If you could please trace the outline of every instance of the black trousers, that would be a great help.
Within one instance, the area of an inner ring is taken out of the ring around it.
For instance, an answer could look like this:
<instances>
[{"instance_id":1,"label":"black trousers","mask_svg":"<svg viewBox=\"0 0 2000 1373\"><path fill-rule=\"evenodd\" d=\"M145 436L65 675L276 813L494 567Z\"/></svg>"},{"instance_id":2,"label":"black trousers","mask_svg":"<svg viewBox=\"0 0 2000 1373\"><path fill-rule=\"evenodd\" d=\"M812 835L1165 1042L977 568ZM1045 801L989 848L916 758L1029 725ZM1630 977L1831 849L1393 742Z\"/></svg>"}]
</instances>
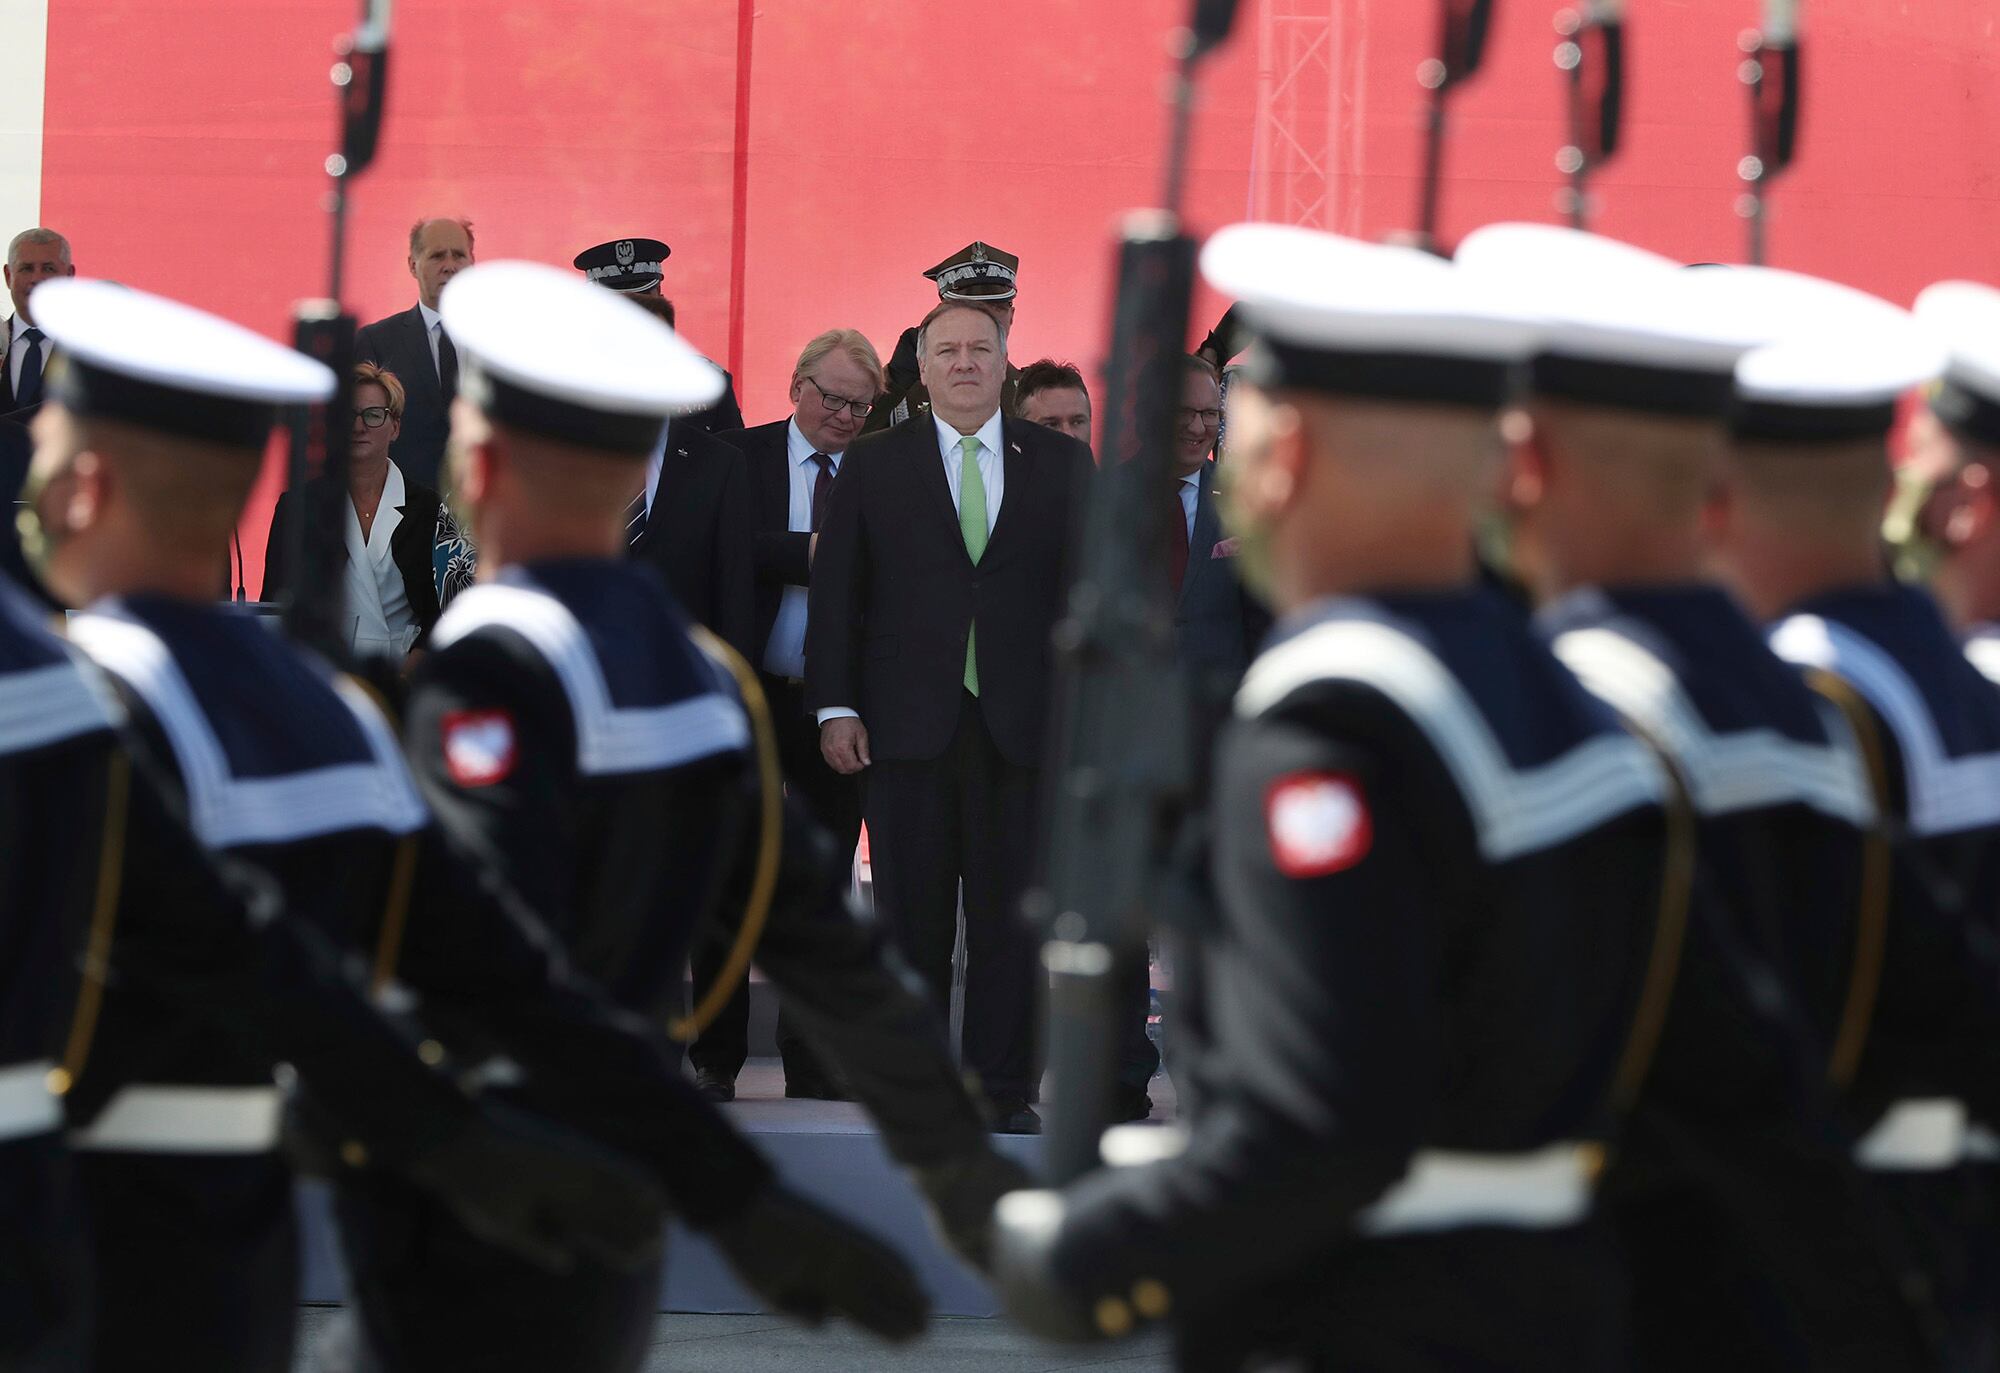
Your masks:
<instances>
[{"instance_id":1,"label":"black trousers","mask_svg":"<svg viewBox=\"0 0 2000 1373\"><path fill-rule=\"evenodd\" d=\"M228 1370L232 1373L291 1373L300 1272L291 1173L275 1153L241 1156L83 1152L76 1155L76 1169L86 1201L97 1277L94 1373L156 1373L164 1368Z\"/></svg>"},{"instance_id":2,"label":"black trousers","mask_svg":"<svg viewBox=\"0 0 2000 1373\"><path fill-rule=\"evenodd\" d=\"M96 1307L91 1289L92 1273L83 1205L74 1181L72 1160L58 1130L0 1143L0 1254L0 1368L13 1373L69 1373L90 1367L90 1333Z\"/></svg>"},{"instance_id":3,"label":"black trousers","mask_svg":"<svg viewBox=\"0 0 2000 1373\"><path fill-rule=\"evenodd\" d=\"M447 1210L424 1194L389 1177L370 1175L342 1180L335 1188L335 1202L352 1307L358 1320L356 1364L361 1373L438 1373L451 1368L486 1373L633 1373L643 1365L651 1340L663 1272L663 1259L631 1272L615 1271L582 1256L564 1273L551 1273L471 1236Z\"/></svg>"},{"instance_id":4,"label":"black trousers","mask_svg":"<svg viewBox=\"0 0 2000 1373\"><path fill-rule=\"evenodd\" d=\"M771 709L786 787L838 842L840 852L851 857L858 841L862 820L860 777L839 775L826 763L820 749L820 727L805 710L802 685L794 679L759 674ZM749 993L747 976L720 1014L689 1049L690 1060L696 1068L733 1080L748 1056ZM787 1082L825 1078L825 1072L781 1011L777 1026L777 1039ZM727 957L728 941L704 940L698 943L691 959L697 995L713 983Z\"/></svg>"},{"instance_id":5,"label":"black trousers","mask_svg":"<svg viewBox=\"0 0 2000 1373\"><path fill-rule=\"evenodd\" d=\"M930 760L876 760L866 773L865 803L876 904L912 966L929 986L941 1013L948 1016L957 909L962 881L967 945L962 1061L978 1074L988 1098L1009 1104L1029 1100L1036 1085L1033 1035L1036 1006L1037 941L1020 908L1033 871L1041 770L1010 763L994 745L976 697L962 692L959 721L944 754Z\"/></svg>"}]
</instances>

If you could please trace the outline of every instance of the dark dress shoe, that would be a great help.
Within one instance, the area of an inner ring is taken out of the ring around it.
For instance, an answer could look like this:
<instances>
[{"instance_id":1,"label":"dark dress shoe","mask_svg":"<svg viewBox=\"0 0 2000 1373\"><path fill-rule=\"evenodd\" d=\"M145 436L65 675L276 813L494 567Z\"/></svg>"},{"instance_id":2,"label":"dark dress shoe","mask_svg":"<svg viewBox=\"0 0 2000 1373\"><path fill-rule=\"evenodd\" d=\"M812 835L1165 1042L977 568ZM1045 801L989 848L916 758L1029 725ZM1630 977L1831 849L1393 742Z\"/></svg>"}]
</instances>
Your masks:
<instances>
[{"instance_id":1,"label":"dark dress shoe","mask_svg":"<svg viewBox=\"0 0 2000 1373\"><path fill-rule=\"evenodd\" d=\"M733 1101L736 1093L734 1078L703 1069L697 1071L695 1078L695 1091L704 1099L711 1102L722 1103Z\"/></svg>"},{"instance_id":2,"label":"dark dress shoe","mask_svg":"<svg viewBox=\"0 0 2000 1373\"><path fill-rule=\"evenodd\" d=\"M992 1119L991 1132L998 1134L1021 1135L1038 1135L1042 1133L1042 1121L1037 1112L1024 1101L994 1101L990 1108Z\"/></svg>"}]
</instances>

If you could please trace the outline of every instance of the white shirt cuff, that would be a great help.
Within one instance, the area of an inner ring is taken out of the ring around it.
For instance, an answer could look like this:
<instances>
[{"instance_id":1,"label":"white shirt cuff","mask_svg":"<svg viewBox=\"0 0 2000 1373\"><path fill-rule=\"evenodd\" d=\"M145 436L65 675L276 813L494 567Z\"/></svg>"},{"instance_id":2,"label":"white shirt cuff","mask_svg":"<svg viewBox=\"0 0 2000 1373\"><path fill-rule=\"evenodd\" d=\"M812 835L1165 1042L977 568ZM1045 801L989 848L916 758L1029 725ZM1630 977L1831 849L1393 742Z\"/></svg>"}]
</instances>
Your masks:
<instances>
[{"instance_id":1,"label":"white shirt cuff","mask_svg":"<svg viewBox=\"0 0 2000 1373\"><path fill-rule=\"evenodd\" d=\"M853 709L844 707L822 708L816 712L816 722L822 726L831 720L843 718L859 718L858 712Z\"/></svg>"}]
</instances>

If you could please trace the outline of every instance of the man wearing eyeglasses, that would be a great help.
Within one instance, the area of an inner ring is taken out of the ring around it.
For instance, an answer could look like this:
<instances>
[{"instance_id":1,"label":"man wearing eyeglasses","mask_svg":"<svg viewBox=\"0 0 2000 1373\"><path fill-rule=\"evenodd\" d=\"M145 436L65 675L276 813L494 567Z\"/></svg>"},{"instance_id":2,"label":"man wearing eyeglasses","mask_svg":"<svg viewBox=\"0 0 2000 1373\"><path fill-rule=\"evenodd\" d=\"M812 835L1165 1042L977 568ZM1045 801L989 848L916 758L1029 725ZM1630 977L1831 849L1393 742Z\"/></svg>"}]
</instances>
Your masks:
<instances>
[{"instance_id":1,"label":"man wearing eyeglasses","mask_svg":"<svg viewBox=\"0 0 2000 1373\"><path fill-rule=\"evenodd\" d=\"M751 544L755 589L755 652L746 655L758 666L773 714L787 785L850 857L856 847L861 823L860 778L837 773L821 755L819 730L804 707L804 659L809 587L819 530L833 482L849 444L859 436L883 383L883 368L871 343L858 330L833 328L806 344L795 365L789 396L794 408L789 417L718 437L743 452L756 524ZM748 1051L748 991L740 987L737 996L689 1051L699 1089L717 1100L729 1100ZM844 1094L781 1016L776 1030L789 1098L840 1099ZM722 960L722 951L696 953L696 985L707 985Z\"/></svg>"}]
</instances>

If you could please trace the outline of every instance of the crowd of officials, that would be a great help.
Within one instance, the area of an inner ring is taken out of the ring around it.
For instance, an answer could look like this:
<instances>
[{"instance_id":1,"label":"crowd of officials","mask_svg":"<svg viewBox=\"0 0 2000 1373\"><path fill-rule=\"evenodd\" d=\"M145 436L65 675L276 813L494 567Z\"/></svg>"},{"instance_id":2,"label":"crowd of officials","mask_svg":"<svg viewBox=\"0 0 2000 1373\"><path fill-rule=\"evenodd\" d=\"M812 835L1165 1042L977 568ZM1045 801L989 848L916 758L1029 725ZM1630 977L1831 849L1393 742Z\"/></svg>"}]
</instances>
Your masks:
<instances>
[{"instance_id":1,"label":"crowd of officials","mask_svg":"<svg viewBox=\"0 0 2000 1373\"><path fill-rule=\"evenodd\" d=\"M36 912L5 975L0 1188L34 1240L0 1252L61 1301L0 1312L43 1369L157 1367L161 1330L200 1368L283 1369L291 1335L289 1169L303 1161L334 1178L359 1368L634 1368L653 1312L662 1208L704 1231L773 1309L910 1335L925 1303L895 1254L782 1185L718 1112L747 1053L741 996L694 1038L692 1082L656 1025L685 968L726 993L750 947L784 994L787 1092L861 1100L949 1238L1033 1331L1083 1341L1166 1320L1186 1369L1994 1369L2000 1357L2000 495L2000 290L1941 282L1909 308L1799 273L1683 264L1575 229L1488 225L1443 257L1275 225L1225 229L1201 259L1233 322L1185 362L1157 571L1174 614L1205 798L1169 881L1186 1127L1113 1131L1102 1168L1060 1188L1035 1187L992 1136L1038 1131L1034 945L1020 910L1036 857L1056 622L1094 474L1089 387L1071 366L1008 360L1019 262L977 242L928 271L940 299L883 363L862 334L833 328L801 349L786 416L743 428L726 375L673 334L659 241L616 240L556 268L475 261L469 223L427 219L409 241L418 304L362 331L343 545L351 646L406 665L394 711L215 599L216 565L280 408L327 398L326 368L187 306L73 275L68 244L33 230L9 247L8 405L36 413L23 551L70 617L65 645L12 586L0 588L0 889ZM1140 968L1121 986L1118 1117L1143 1120L1156 1062ZM848 904L848 868L865 822L879 919ZM944 1033L961 911L966 970L961 1042ZM299 586L281 551L297 490L274 528L268 592ZM575 342L551 353L524 317Z\"/></svg>"}]
</instances>

